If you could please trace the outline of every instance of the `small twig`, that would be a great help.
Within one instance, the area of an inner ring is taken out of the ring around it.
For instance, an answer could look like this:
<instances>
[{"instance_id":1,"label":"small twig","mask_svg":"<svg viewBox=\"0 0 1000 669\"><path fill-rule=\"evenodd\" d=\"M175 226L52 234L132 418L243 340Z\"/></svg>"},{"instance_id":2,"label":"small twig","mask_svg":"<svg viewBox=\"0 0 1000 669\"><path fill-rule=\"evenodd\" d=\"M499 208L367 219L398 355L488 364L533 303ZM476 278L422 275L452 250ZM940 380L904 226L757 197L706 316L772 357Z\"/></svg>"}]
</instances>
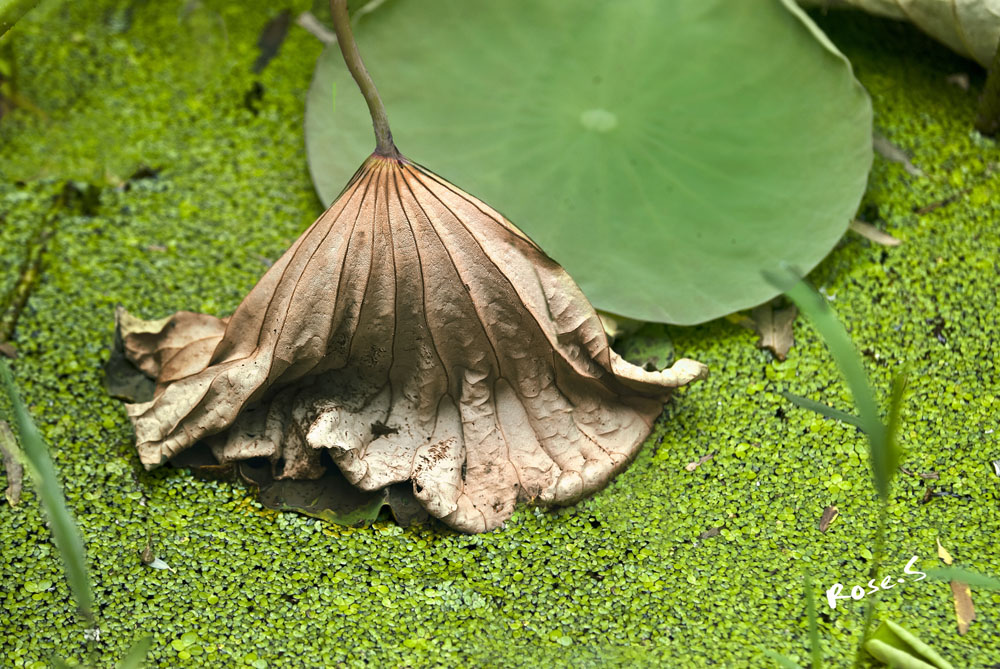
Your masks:
<instances>
[{"instance_id":1,"label":"small twig","mask_svg":"<svg viewBox=\"0 0 1000 669\"><path fill-rule=\"evenodd\" d=\"M689 472L693 471L706 462L714 457L716 453L716 450L701 457L696 461L691 462L685 465L684 469Z\"/></svg>"},{"instance_id":2,"label":"small twig","mask_svg":"<svg viewBox=\"0 0 1000 669\"><path fill-rule=\"evenodd\" d=\"M18 280L12 289L0 302L0 343L6 342L12 339L17 322L32 291L40 278L47 243L55 231L50 227L44 227L29 246L27 255L23 263Z\"/></svg>"},{"instance_id":3,"label":"small twig","mask_svg":"<svg viewBox=\"0 0 1000 669\"><path fill-rule=\"evenodd\" d=\"M296 19L297 24L315 37L321 42L326 45L330 45L337 42L336 34L328 29L315 15L308 11L303 11Z\"/></svg>"},{"instance_id":4,"label":"small twig","mask_svg":"<svg viewBox=\"0 0 1000 669\"><path fill-rule=\"evenodd\" d=\"M923 177L924 173L920 169L913 165L908 154L890 141L877 130L873 132L873 149L880 155L888 160L901 164L906 172L912 176Z\"/></svg>"},{"instance_id":5,"label":"small twig","mask_svg":"<svg viewBox=\"0 0 1000 669\"><path fill-rule=\"evenodd\" d=\"M853 220L849 225L849 229L859 235L877 244L893 247L901 245L901 241L897 238L887 233L868 223L858 220Z\"/></svg>"},{"instance_id":6,"label":"small twig","mask_svg":"<svg viewBox=\"0 0 1000 669\"><path fill-rule=\"evenodd\" d=\"M69 203L73 192L68 181L54 198L50 211L42 221L30 242L15 285L5 294L0 296L0 343L3 347L0 353L13 358L16 354L8 344L13 339L17 322L27 303L30 296L40 280L43 273L48 244L55 233L60 216Z\"/></svg>"},{"instance_id":7,"label":"small twig","mask_svg":"<svg viewBox=\"0 0 1000 669\"><path fill-rule=\"evenodd\" d=\"M919 208L915 208L913 212L919 215L923 215L950 204L954 202L971 190L971 188L964 188L957 193Z\"/></svg>"}]
</instances>

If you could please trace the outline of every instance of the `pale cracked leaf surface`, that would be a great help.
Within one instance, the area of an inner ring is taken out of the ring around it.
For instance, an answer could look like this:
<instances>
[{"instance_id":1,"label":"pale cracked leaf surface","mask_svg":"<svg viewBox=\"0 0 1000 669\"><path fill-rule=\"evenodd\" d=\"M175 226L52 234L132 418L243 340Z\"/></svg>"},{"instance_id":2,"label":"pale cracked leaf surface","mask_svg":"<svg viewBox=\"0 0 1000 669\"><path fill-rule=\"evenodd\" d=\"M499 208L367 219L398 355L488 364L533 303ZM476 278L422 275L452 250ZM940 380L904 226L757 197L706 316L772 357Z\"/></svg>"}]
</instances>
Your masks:
<instances>
[{"instance_id":1,"label":"pale cracked leaf surface","mask_svg":"<svg viewBox=\"0 0 1000 669\"><path fill-rule=\"evenodd\" d=\"M228 320L183 311L158 322L143 322L120 312L119 327L127 357L158 382L151 402L127 405L143 464L151 469L203 439L222 463L257 457L270 458L278 478L319 478L325 470L320 455L325 450L350 483L367 491L410 480L416 498L430 513L461 532L483 532L497 527L510 517L518 500L567 505L604 486L635 454L673 388L707 376L705 365L685 359L658 373L629 364L611 350L599 317L567 273L504 217L485 204L405 158L370 157L334 203L267 272Z\"/></svg>"}]
</instances>

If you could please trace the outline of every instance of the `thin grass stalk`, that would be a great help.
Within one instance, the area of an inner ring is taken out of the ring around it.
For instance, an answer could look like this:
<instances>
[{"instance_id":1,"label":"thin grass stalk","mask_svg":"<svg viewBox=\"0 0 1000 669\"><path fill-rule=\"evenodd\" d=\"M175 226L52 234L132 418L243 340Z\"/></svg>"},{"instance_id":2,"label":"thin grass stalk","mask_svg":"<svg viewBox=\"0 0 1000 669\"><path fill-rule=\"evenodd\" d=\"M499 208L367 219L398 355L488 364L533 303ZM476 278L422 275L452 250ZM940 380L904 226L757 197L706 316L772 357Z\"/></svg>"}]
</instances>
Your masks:
<instances>
[{"instance_id":1,"label":"thin grass stalk","mask_svg":"<svg viewBox=\"0 0 1000 669\"><path fill-rule=\"evenodd\" d=\"M67 580L79 611L88 626L94 626L93 597L86 567L84 545L76 524L68 508L52 461L47 448L19 395L6 361L0 360L0 378L8 396L29 473L36 487L49 522L55 543L62 560Z\"/></svg>"},{"instance_id":2,"label":"thin grass stalk","mask_svg":"<svg viewBox=\"0 0 1000 669\"><path fill-rule=\"evenodd\" d=\"M809 631L811 662L812 669L821 669L822 663L822 648L818 626L818 616L816 606L815 594L812 582L811 576L807 569L803 568L804 593L806 598L807 614L807 618L809 626Z\"/></svg>"}]
</instances>

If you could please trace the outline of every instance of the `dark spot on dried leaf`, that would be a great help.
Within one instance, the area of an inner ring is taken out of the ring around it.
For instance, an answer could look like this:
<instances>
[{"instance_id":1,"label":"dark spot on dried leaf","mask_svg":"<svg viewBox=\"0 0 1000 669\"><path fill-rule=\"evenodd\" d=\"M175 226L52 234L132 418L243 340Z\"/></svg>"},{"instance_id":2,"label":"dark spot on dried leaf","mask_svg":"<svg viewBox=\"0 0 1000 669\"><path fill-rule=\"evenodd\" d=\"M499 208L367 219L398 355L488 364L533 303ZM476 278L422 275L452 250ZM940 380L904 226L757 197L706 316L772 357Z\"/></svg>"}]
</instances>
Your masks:
<instances>
[{"instance_id":1,"label":"dark spot on dried leaf","mask_svg":"<svg viewBox=\"0 0 1000 669\"><path fill-rule=\"evenodd\" d=\"M388 426L380 421L376 421L372 424L371 429L373 436L379 437L398 434L400 430L396 427Z\"/></svg>"}]
</instances>

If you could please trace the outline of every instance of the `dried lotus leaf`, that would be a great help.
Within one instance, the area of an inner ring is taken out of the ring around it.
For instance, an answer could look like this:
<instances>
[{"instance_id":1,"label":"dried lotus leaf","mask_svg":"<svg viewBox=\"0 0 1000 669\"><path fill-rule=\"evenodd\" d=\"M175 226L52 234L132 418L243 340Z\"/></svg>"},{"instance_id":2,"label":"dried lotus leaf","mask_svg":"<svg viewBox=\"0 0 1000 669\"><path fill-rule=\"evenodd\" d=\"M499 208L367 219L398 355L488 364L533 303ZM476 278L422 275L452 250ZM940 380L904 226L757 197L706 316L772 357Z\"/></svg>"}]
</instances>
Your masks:
<instances>
[{"instance_id":1,"label":"dried lotus leaf","mask_svg":"<svg viewBox=\"0 0 1000 669\"><path fill-rule=\"evenodd\" d=\"M610 348L600 318L565 271L497 211L425 169L399 156L372 155L336 201L269 270L228 320L185 312L143 328L119 317L126 357L158 382L152 401L127 405L143 465L153 469L204 439L221 464L262 457L272 461L277 479L315 480L324 476L323 449L351 484L367 492L406 482L427 512L465 533L492 530L510 517L518 500L567 505L602 487L633 458L673 388L707 376L705 365L683 358L664 371L648 371L625 362Z\"/></svg>"},{"instance_id":2,"label":"dried lotus leaf","mask_svg":"<svg viewBox=\"0 0 1000 669\"><path fill-rule=\"evenodd\" d=\"M363 491L390 491L399 509L415 504L460 532L487 532L509 519L518 500L567 505L605 485L635 454L673 388L706 376L706 366L683 358L664 371L647 371L628 363L611 350L600 318L567 273L516 227L488 205L398 154L382 104L354 44L345 0L332 0L331 9L344 58L370 106L377 146L332 205L266 273L228 320L181 312L159 323L128 323L119 315L119 332L127 358L157 380L151 401L126 405L136 432L140 459L147 468L158 467L204 439L222 467L266 457L276 481L320 481L332 462L349 484Z\"/></svg>"}]
</instances>

